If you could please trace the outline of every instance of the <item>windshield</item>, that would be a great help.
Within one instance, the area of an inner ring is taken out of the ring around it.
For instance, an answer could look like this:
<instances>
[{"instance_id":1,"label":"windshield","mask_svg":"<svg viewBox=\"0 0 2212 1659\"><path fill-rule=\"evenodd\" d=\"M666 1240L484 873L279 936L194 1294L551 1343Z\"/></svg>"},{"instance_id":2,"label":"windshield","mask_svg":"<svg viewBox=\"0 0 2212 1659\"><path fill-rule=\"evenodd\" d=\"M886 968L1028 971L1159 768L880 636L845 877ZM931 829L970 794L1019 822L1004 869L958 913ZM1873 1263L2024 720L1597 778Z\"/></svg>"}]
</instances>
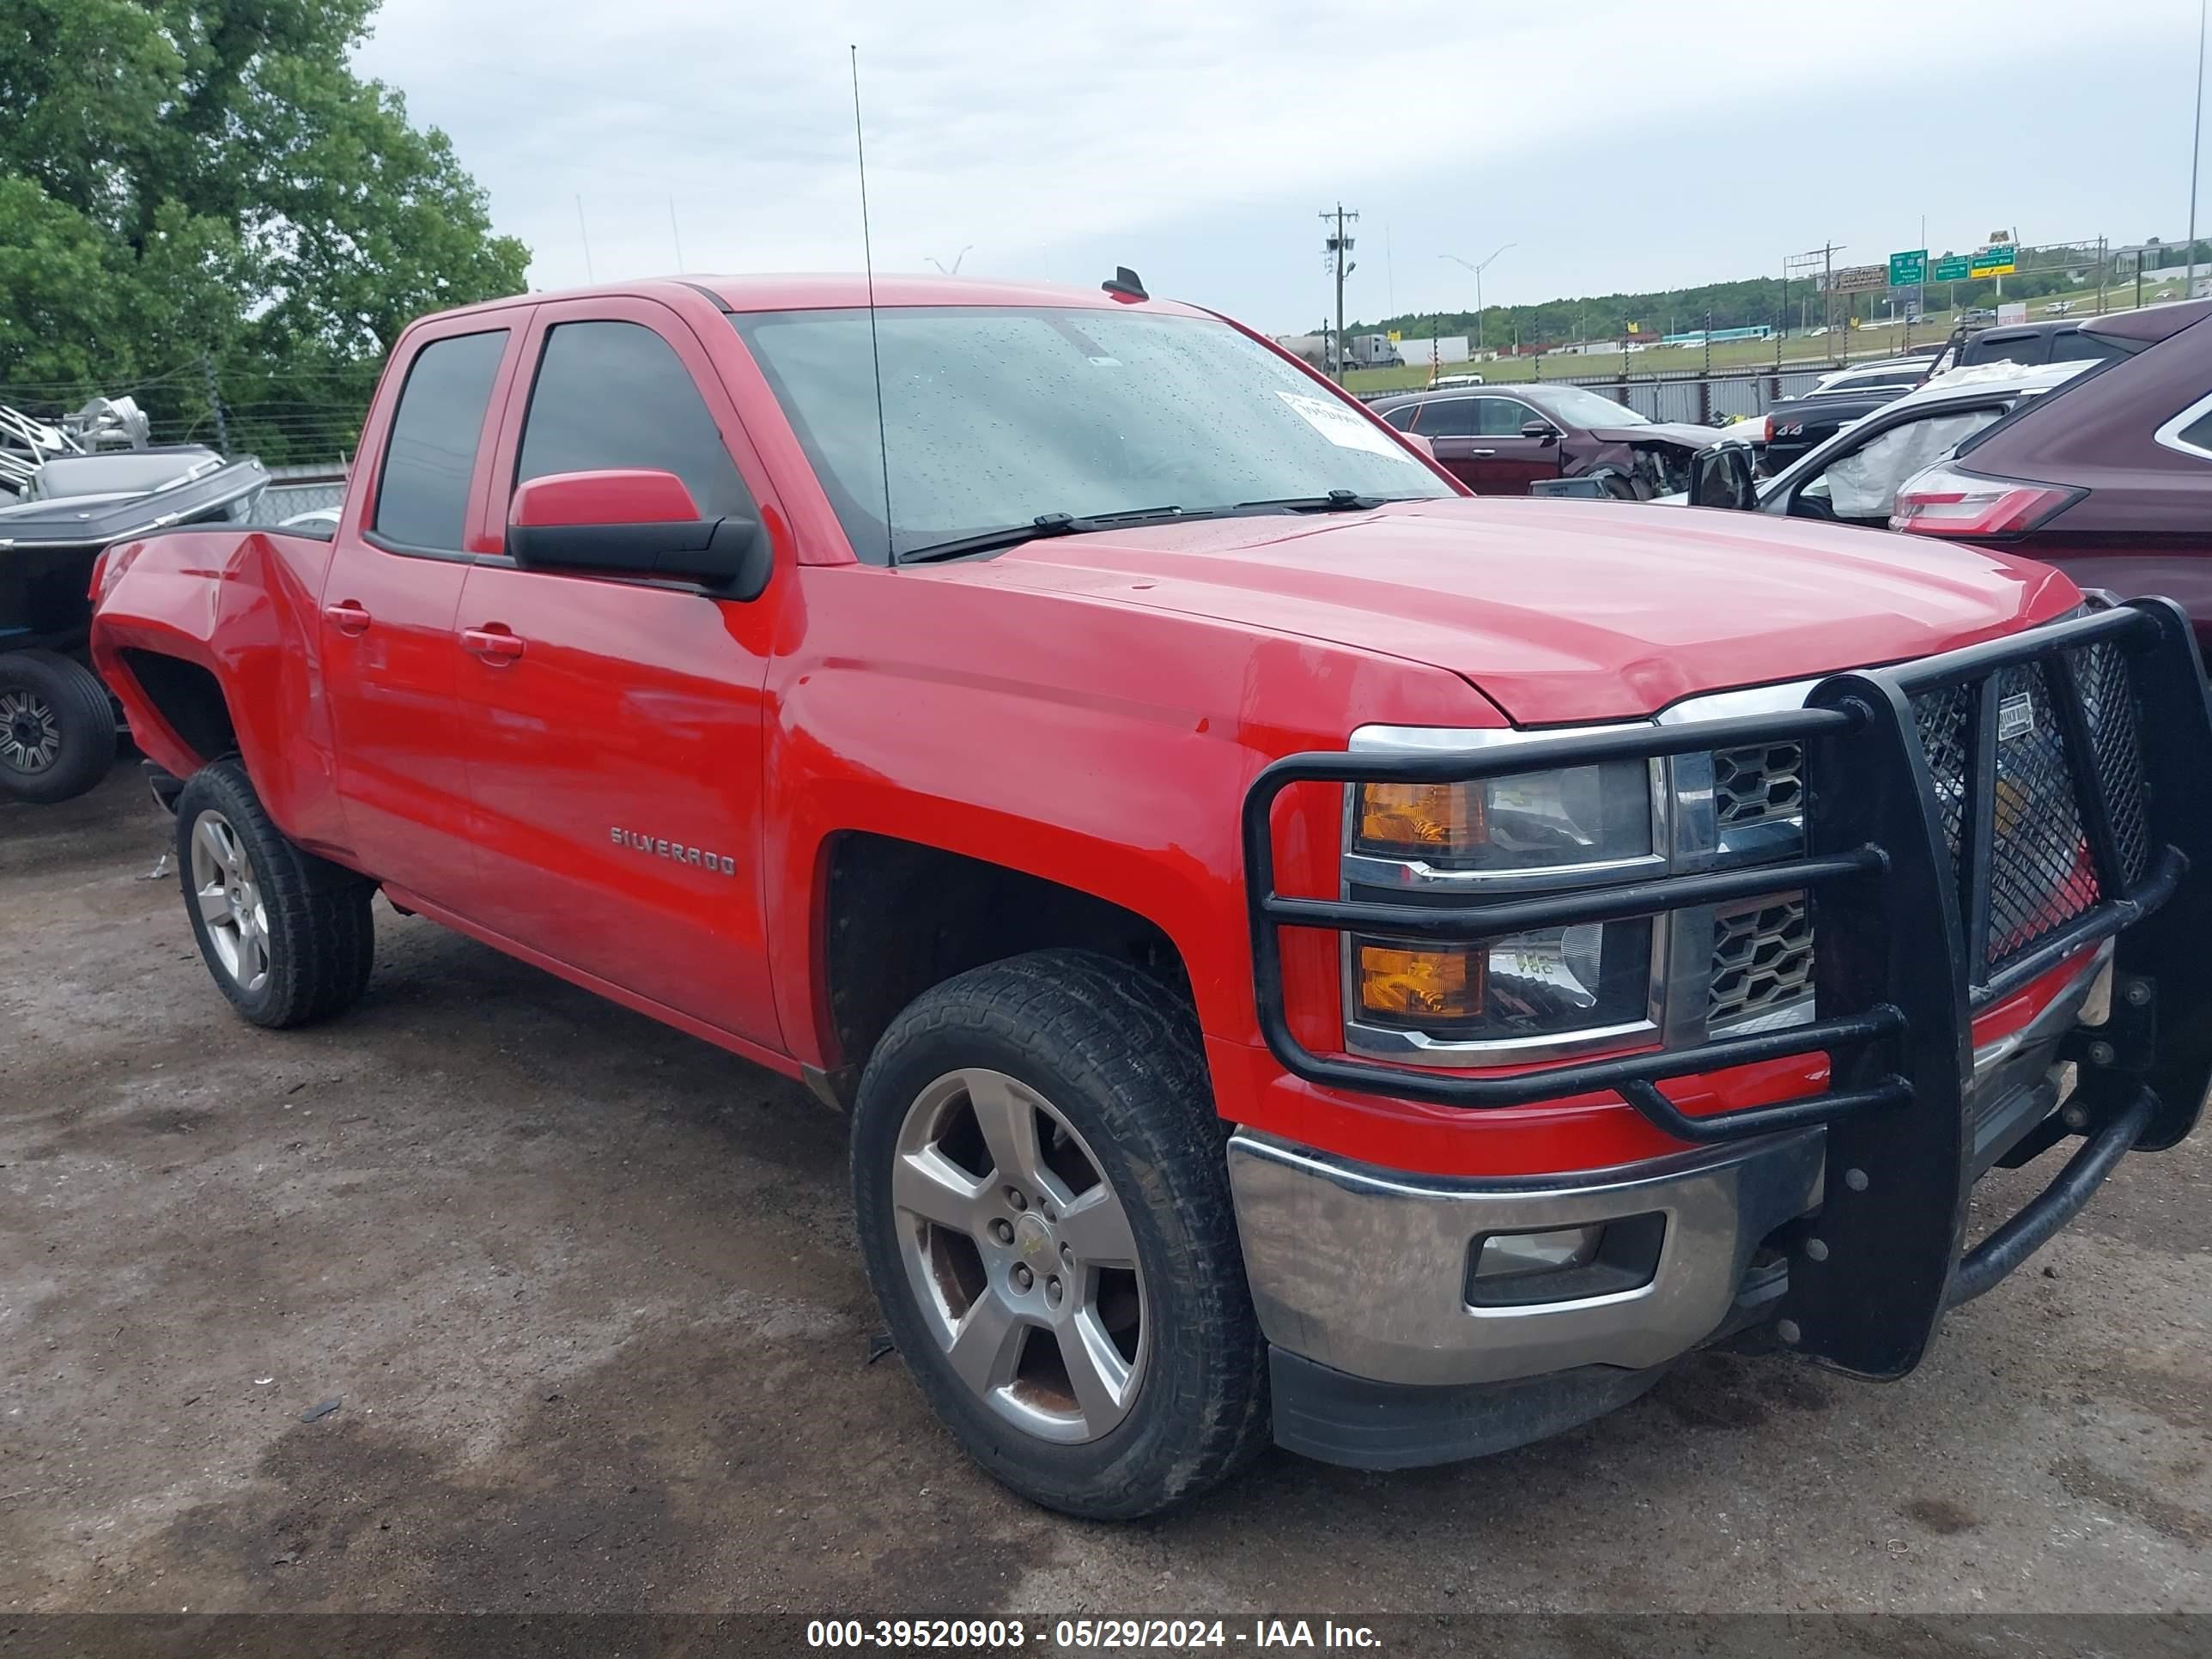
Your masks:
<instances>
[{"instance_id":1,"label":"windshield","mask_svg":"<svg viewBox=\"0 0 2212 1659\"><path fill-rule=\"evenodd\" d=\"M1565 424L1579 428L1651 425L1648 418L1626 405L1580 387L1560 386L1544 388L1535 400L1555 414Z\"/></svg>"},{"instance_id":2,"label":"windshield","mask_svg":"<svg viewBox=\"0 0 2212 1659\"><path fill-rule=\"evenodd\" d=\"M1333 490L1384 500L1447 497L1451 489L1391 435L1269 350L1219 321L1102 309L949 307L890 308L878 313L884 426L888 434L890 543L901 555L1059 513L1082 520L1171 507L1206 514L1250 502L1327 498ZM881 562L886 544L884 468L866 310L735 314L732 320L762 367L860 557Z\"/></svg>"}]
</instances>

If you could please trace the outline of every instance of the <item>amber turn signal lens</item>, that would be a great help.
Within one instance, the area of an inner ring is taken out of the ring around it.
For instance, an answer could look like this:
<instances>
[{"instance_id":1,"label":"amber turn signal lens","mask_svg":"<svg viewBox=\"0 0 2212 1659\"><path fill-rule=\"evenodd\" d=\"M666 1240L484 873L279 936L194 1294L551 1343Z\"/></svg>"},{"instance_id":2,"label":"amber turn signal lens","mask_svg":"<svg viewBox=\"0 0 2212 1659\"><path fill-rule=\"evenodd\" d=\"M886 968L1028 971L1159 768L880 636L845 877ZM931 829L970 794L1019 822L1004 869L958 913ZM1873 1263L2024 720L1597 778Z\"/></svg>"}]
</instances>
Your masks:
<instances>
[{"instance_id":1,"label":"amber turn signal lens","mask_svg":"<svg viewBox=\"0 0 2212 1659\"><path fill-rule=\"evenodd\" d=\"M1471 852L1487 840L1483 793L1480 784L1368 784L1360 792L1358 840L1363 847L1383 851L1450 854Z\"/></svg>"},{"instance_id":2,"label":"amber turn signal lens","mask_svg":"<svg viewBox=\"0 0 2212 1659\"><path fill-rule=\"evenodd\" d=\"M1478 946L1430 950L1363 944L1358 948L1358 994L1363 1011L1397 1020L1468 1020L1480 1016L1485 997L1484 958L1477 954Z\"/></svg>"}]
</instances>

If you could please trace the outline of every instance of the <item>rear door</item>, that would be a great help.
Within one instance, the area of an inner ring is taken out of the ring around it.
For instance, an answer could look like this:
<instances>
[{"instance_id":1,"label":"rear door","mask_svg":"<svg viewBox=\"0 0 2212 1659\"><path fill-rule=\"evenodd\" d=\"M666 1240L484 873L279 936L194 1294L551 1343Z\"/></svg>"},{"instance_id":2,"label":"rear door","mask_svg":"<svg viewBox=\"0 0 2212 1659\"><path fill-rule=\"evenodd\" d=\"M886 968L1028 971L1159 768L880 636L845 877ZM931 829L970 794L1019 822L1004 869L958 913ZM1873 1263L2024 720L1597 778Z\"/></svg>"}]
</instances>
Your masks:
<instances>
[{"instance_id":1,"label":"rear door","mask_svg":"<svg viewBox=\"0 0 2212 1659\"><path fill-rule=\"evenodd\" d=\"M321 597L320 659L335 743L333 766L348 837L360 868L465 915L472 902L477 871L467 829L467 783L453 719L458 665L453 627L469 560L468 528L488 481L489 419L516 360L526 307L510 313L446 320L410 337L390 373L402 376L392 416L367 431L356 475L368 486L349 492Z\"/></svg>"},{"instance_id":2,"label":"rear door","mask_svg":"<svg viewBox=\"0 0 2212 1659\"><path fill-rule=\"evenodd\" d=\"M1477 405L1483 400L1473 394L1431 399L1421 404L1414 431L1431 440L1438 464L1479 494L1498 494L1505 490L1491 463L1497 458L1494 447L1479 435Z\"/></svg>"},{"instance_id":3,"label":"rear door","mask_svg":"<svg viewBox=\"0 0 2212 1659\"><path fill-rule=\"evenodd\" d=\"M466 571L453 651L479 835L480 918L511 942L654 1004L771 1048L781 1048L763 939L760 811L766 669L774 611L788 594L787 580L751 604L718 600L680 585L523 568L505 556L485 556ZM513 486L538 477L618 467L670 471L685 481L702 516L761 517L768 484L700 338L669 307L641 299L547 303L536 311L510 398L487 509L487 538L504 524Z\"/></svg>"}]
</instances>

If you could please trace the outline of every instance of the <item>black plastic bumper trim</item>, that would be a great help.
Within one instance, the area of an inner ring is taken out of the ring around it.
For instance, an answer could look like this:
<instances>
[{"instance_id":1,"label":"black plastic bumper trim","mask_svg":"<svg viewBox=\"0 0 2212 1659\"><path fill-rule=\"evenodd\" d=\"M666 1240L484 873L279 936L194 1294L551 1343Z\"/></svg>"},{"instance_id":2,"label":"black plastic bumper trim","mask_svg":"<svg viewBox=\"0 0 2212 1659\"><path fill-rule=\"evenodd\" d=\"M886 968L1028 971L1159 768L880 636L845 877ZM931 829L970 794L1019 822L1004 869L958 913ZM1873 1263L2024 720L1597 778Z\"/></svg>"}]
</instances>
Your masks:
<instances>
[{"instance_id":1,"label":"black plastic bumper trim","mask_svg":"<svg viewBox=\"0 0 2212 1659\"><path fill-rule=\"evenodd\" d=\"M1428 1387L1389 1383L1357 1377L1271 1345L1269 1358L1275 1442L1284 1449L1322 1462L1364 1470L1389 1470L1447 1463L1504 1451L1557 1434L1632 1401L1657 1382L1665 1368L1636 1370L1593 1365L1504 1382Z\"/></svg>"}]
</instances>

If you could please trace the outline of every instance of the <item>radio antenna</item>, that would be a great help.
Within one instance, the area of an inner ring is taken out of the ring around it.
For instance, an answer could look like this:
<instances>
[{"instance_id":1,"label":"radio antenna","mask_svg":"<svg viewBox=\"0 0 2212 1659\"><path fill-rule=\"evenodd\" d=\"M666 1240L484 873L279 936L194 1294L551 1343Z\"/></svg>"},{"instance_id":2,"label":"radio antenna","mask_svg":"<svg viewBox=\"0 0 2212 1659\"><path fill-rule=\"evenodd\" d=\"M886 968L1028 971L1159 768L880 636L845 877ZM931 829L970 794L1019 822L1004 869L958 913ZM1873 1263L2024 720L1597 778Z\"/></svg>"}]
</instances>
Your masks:
<instances>
[{"instance_id":1,"label":"radio antenna","mask_svg":"<svg viewBox=\"0 0 2212 1659\"><path fill-rule=\"evenodd\" d=\"M865 149L857 60L857 44L849 46L863 234L864 255L871 345L881 462L887 565L895 569L898 562L891 513L887 433L872 269L872 258L866 178Z\"/></svg>"}]
</instances>

